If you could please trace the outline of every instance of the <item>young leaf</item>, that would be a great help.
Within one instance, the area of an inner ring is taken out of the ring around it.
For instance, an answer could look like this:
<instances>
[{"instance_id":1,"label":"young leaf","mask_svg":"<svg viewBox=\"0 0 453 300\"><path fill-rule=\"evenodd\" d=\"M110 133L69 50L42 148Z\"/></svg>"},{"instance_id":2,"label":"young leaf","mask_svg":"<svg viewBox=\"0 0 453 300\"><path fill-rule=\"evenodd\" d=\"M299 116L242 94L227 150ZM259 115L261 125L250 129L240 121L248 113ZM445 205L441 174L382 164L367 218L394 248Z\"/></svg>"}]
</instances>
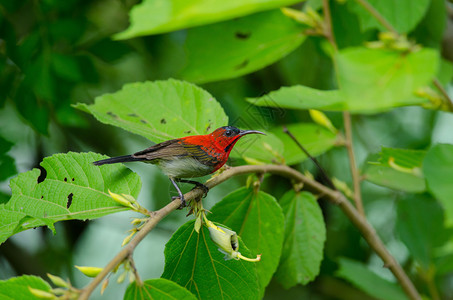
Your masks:
<instances>
[{"instance_id":1,"label":"young leaf","mask_svg":"<svg viewBox=\"0 0 453 300\"><path fill-rule=\"evenodd\" d=\"M435 258L435 249L443 245L449 238L451 233L447 231L444 225L444 215L442 207L434 199L421 195L412 195L397 202L398 208L398 215L396 228L401 239L404 242L412 256L421 264L426 272L432 264Z\"/></svg>"},{"instance_id":2,"label":"young leaf","mask_svg":"<svg viewBox=\"0 0 453 300\"><path fill-rule=\"evenodd\" d=\"M282 108L307 110L305 109L315 109L331 111L341 111L346 109L346 100L339 90L319 90L304 86L299 85L295 85L290 87L283 87L278 90L270 92L269 94L256 98L246 98L247 101L257 106L273 107Z\"/></svg>"},{"instance_id":3,"label":"young leaf","mask_svg":"<svg viewBox=\"0 0 453 300\"><path fill-rule=\"evenodd\" d=\"M366 0L376 11L400 33L408 33L415 28L415 27L421 20L425 14L429 6L430 0L419 0L415 1L409 0L399 0L396 2L392 0ZM349 6L357 15L361 24L361 27L363 31L370 29L376 28L382 31L388 31L388 29L381 24L379 22L373 15L359 4L358 1L348 1Z\"/></svg>"},{"instance_id":4,"label":"young leaf","mask_svg":"<svg viewBox=\"0 0 453 300\"><path fill-rule=\"evenodd\" d=\"M285 236L282 253L279 266L275 275L277 279L285 288L289 288L298 284L306 284L311 281L319 274L321 262L323 258L323 250L326 237L326 231L321 209L320 208L315 197L311 193L305 192L297 193L292 190L284 195L280 201L285 217Z\"/></svg>"},{"instance_id":5,"label":"young leaf","mask_svg":"<svg viewBox=\"0 0 453 300\"><path fill-rule=\"evenodd\" d=\"M123 300L148 300L146 299L163 300L171 299L180 300L196 300L195 296L187 290L174 282L163 278L146 280L142 284L144 285L139 285L135 282L131 283L128 287L124 296Z\"/></svg>"},{"instance_id":6,"label":"young leaf","mask_svg":"<svg viewBox=\"0 0 453 300\"><path fill-rule=\"evenodd\" d=\"M295 124L291 124L287 126L288 130L292 133L303 146L312 156L316 156L328 151L330 149L336 144L338 136L325 128L319 125L311 123L297 123ZM281 127L277 127L271 130L283 143L284 147L283 157L288 165L299 163L306 159L307 157L290 137L284 133Z\"/></svg>"},{"instance_id":7,"label":"young leaf","mask_svg":"<svg viewBox=\"0 0 453 300\"><path fill-rule=\"evenodd\" d=\"M165 266L162 277L171 280L184 287L197 296L197 298L206 299L210 298L215 299L229 298L233 299L257 299L259 294L259 290L256 272L255 263L248 262L240 260L224 260L224 254L218 251L217 247L211 239L207 228L203 226L198 234L194 228L194 221L189 221L178 229L166 245L165 250ZM251 257L249 252L240 239L240 251L244 256Z\"/></svg>"},{"instance_id":8,"label":"young leaf","mask_svg":"<svg viewBox=\"0 0 453 300\"><path fill-rule=\"evenodd\" d=\"M190 83L171 79L164 81L147 82L127 84L118 92L111 94L105 94L96 98L95 104L89 105L78 103L75 107L90 113L101 122L119 127L147 138L156 143L171 139L189 135L206 134L211 132L219 127L227 125L228 119L219 103L206 91Z\"/></svg>"},{"instance_id":9,"label":"young leaf","mask_svg":"<svg viewBox=\"0 0 453 300\"><path fill-rule=\"evenodd\" d=\"M302 32L306 27L287 17L278 9L248 16L237 20L233 20L189 30L186 43L186 47L188 55L188 64L181 73L182 78L192 82L203 83L237 77L260 69L282 58L295 49L305 40L305 36Z\"/></svg>"},{"instance_id":10,"label":"young leaf","mask_svg":"<svg viewBox=\"0 0 453 300\"><path fill-rule=\"evenodd\" d=\"M346 258L342 258L339 261L340 269L335 273L340 277L345 279L371 296L377 299L386 300L407 300L407 298L400 286L381 277L374 273L361 263Z\"/></svg>"},{"instance_id":11,"label":"young leaf","mask_svg":"<svg viewBox=\"0 0 453 300\"><path fill-rule=\"evenodd\" d=\"M427 181L428 188L433 195L441 202L445 210L446 222L449 226L453 224L453 200L452 202L453 188L452 182L453 174L453 145L445 144L440 144L432 147L427 153L423 162L423 173Z\"/></svg>"},{"instance_id":12,"label":"young leaf","mask_svg":"<svg viewBox=\"0 0 453 300\"><path fill-rule=\"evenodd\" d=\"M419 193L426 190L425 181L421 170L423 159L427 151L406 149L399 149L382 147L379 157L378 162L368 162L364 171L365 179L375 184L402 191Z\"/></svg>"},{"instance_id":13,"label":"young leaf","mask_svg":"<svg viewBox=\"0 0 453 300\"><path fill-rule=\"evenodd\" d=\"M256 192L253 189L241 188L228 195L211 209L212 214L210 218L233 229L243 240L252 252L251 258L261 253L261 261L256 264L261 291L260 295L262 296L265 288L271 280L273 274L277 268L281 253L283 239L284 225L284 219L281 208L274 197L266 193L260 191Z\"/></svg>"},{"instance_id":14,"label":"young leaf","mask_svg":"<svg viewBox=\"0 0 453 300\"><path fill-rule=\"evenodd\" d=\"M398 106L407 105L420 104L426 102L426 100L414 97L414 93L417 89L429 84L430 80L435 76L439 63L439 55L435 50L429 49L422 49L415 52L405 53L391 50L381 49L371 49L358 47L345 49L336 54L339 86L347 99L348 108L361 111L375 112Z\"/></svg>"},{"instance_id":15,"label":"young leaf","mask_svg":"<svg viewBox=\"0 0 453 300\"><path fill-rule=\"evenodd\" d=\"M202 25L218 22L239 17L258 12L293 4L301 0L234 0L218 2L214 2L207 0L190 1L178 0L159 1L145 0L140 4L136 5L131 9L130 16L130 27L115 36L118 39L125 39L145 35L156 34Z\"/></svg>"},{"instance_id":16,"label":"young leaf","mask_svg":"<svg viewBox=\"0 0 453 300\"><path fill-rule=\"evenodd\" d=\"M23 275L19 277L14 277L7 280L0 280L0 298L5 300L22 299L29 299L31 300L36 299L40 299L32 294L28 287L47 292L50 292L51 288L49 284L41 278L36 276Z\"/></svg>"},{"instance_id":17,"label":"young leaf","mask_svg":"<svg viewBox=\"0 0 453 300\"><path fill-rule=\"evenodd\" d=\"M108 193L108 189L137 197L141 186L140 177L122 165L118 164L98 167L93 165L92 162L106 157L93 153L70 153L64 154L58 154L45 158L41 164L44 171L36 169L20 174L11 180L12 197L7 203L0 206L0 243L11 235L26 229L46 225L53 230L53 222L71 219L87 220L96 218L112 213L126 210L127 208L116 203Z\"/></svg>"}]
</instances>

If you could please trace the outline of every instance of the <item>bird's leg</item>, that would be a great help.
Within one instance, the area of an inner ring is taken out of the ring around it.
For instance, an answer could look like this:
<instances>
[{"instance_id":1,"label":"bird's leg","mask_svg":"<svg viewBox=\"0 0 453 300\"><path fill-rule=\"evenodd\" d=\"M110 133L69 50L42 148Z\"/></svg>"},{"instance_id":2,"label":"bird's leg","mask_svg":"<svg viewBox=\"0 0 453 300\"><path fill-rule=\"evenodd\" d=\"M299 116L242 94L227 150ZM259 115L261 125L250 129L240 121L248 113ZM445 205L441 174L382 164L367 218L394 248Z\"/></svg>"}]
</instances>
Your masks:
<instances>
[{"instance_id":1,"label":"bird's leg","mask_svg":"<svg viewBox=\"0 0 453 300\"><path fill-rule=\"evenodd\" d=\"M195 188L201 188L203 191L204 192L203 197L206 197L208 192L209 192L209 188L205 185L199 182L191 180L181 179L176 179L176 181L184 183L187 183L195 185Z\"/></svg>"},{"instance_id":2,"label":"bird's leg","mask_svg":"<svg viewBox=\"0 0 453 300\"><path fill-rule=\"evenodd\" d=\"M172 183L177 191L178 192L181 203L180 209L184 208L185 206L186 208L186 203L183 195L180 189L176 183L172 178L169 178ZM173 200L176 197L172 197Z\"/></svg>"}]
</instances>

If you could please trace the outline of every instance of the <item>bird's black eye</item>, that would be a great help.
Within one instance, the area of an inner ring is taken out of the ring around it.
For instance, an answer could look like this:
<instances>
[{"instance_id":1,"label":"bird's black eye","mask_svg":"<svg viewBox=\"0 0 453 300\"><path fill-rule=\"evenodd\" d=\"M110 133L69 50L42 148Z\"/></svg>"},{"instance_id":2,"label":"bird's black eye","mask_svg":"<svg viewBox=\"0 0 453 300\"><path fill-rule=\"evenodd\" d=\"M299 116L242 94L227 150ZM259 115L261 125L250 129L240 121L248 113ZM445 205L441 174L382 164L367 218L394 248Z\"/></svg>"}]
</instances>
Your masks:
<instances>
[{"instance_id":1,"label":"bird's black eye","mask_svg":"<svg viewBox=\"0 0 453 300\"><path fill-rule=\"evenodd\" d=\"M225 132L225 136L229 137L233 135L233 131L232 130L228 130L226 131Z\"/></svg>"}]
</instances>

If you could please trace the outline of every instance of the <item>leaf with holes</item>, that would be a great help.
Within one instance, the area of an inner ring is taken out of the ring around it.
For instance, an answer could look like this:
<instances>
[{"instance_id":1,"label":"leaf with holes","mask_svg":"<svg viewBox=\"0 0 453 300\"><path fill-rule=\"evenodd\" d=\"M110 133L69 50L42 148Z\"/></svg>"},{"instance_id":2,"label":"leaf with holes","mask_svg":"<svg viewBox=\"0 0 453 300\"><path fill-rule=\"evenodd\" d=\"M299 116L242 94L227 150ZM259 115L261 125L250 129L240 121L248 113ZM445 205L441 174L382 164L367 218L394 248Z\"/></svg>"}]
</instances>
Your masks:
<instances>
[{"instance_id":1,"label":"leaf with holes","mask_svg":"<svg viewBox=\"0 0 453 300\"><path fill-rule=\"evenodd\" d=\"M118 39L126 39L144 35L157 34L196 26L203 25L236 18L250 14L279 7L293 4L301 0L239 0L221 1L199 0L195 1L175 0L158 1L148 0L144 0L141 4L136 5L131 9L130 16L130 27L115 36Z\"/></svg>"},{"instance_id":2,"label":"leaf with holes","mask_svg":"<svg viewBox=\"0 0 453 300\"><path fill-rule=\"evenodd\" d=\"M109 188L112 192L128 194L137 197L141 187L139 176L120 164L97 167L91 163L107 157L93 153L69 153L65 154L58 154L45 158L41 164L42 170L36 169L20 174L11 180L12 197L6 204L0 205L0 242L4 241L11 235L29 228L46 225L54 231L53 224L58 221L73 219L83 220L97 218L109 214L130 209L120 205L112 199L108 193Z\"/></svg>"},{"instance_id":3,"label":"leaf with holes","mask_svg":"<svg viewBox=\"0 0 453 300\"><path fill-rule=\"evenodd\" d=\"M198 234L194 229L194 221L189 221L178 229L166 245L165 250L165 266L162 277L173 281L189 290L200 299L258 299L259 291L255 263L238 260L224 260L224 254L218 251L217 247L211 239L207 228L204 225ZM250 257L250 253L245 247L240 238L239 241L239 251L245 256Z\"/></svg>"},{"instance_id":4,"label":"leaf with holes","mask_svg":"<svg viewBox=\"0 0 453 300\"><path fill-rule=\"evenodd\" d=\"M364 170L365 179L375 184L402 191L419 193L426 190L425 180L421 170L423 160L427 152L422 150L400 149L382 147L377 163L374 158L369 158L369 161Z\"/></svg>"},{"instance_id":5,"label":"leaf with holes","mask_svg":"<svg viewBox=\"0 0 453 300\"><path fill-rule=\"evenodd\" d=\"M241 188L228 195L211 209L212 214L211 219L232 228L243 240L251 251L253 257L261 253L261 260L257 265L258 276L261 290L260 295L262 297L265 288L269 283L278 265L282 249L284 226L284 219L282 211L275 198L267 193L246 188Z\"/></svg>"},{"instance_id":6,"label":"leaf with holes","mask_svg":"<svg viewBox=\"0 0 453 300\"><path fill-rule=\"evenodd\" d=\"M280 10L272 10L237 19L189 30L186 42L187 59L188 63L181 73L182 78L192 82L203 83L237 77L263 68L279 60L297 48L305 39L303 31L306 27L285 16Z\"/></svg>"},{"instance_id":7,"label":"leaf with holes","mask_svg":"<svg viewBox=\"0 0 453 300\"><path fill-rule=\"evenodd\" d=\"M101 122L119 127L129 131L143 136L156 143L171 139L189 135L207 134L219 127L228 125L228 119L219 103L206 91L190 83L169 79L171 80L127 84L118 92L111 94L105 94L96 98L95 104L89 105L78 103L75 107L92 114L97 119Z\"/></svg>"},{"instance_id":8,"label":"leaf with holes","mask_svg":"<svg viewBox=\"0 0 453 300\"><path fill-rule=\"evenodd\" d=\"M19 277L14 277L7 280L0 280L0 298L4 300L23 299L28 299L32 300L37 299L42 299L34 295L30 292L29 287L35 289L40 290L46 292L50 292L51 288L49 284L41 278L36 276L23 275Z\"/></svg>"},{"instance_id":9,"label":"leaf with holes","mask_svg":"<svg viewBox=\"0 0 453 300\"><path fill-rule=\"evenodd\" d=\"M279 267L275 275L277 279L285 288L289 288L298 284L306 284L311 281L319 274L321 262L323 258L323 250L326 237L326 231L322 213L316 199L311 193L305 192L296 193L293 189L284 195L280 201L285 217L285 237Z\"/></svg>"},{"instance_id":10,"label":"leaf with holes","mask_svg":"<svg viewBox=\"0 0 453 300\"><path fill-rule=\"evenodd\" d=\"M174 282L163 278L146 280L145 280L142 285L138 285L137 282L134 282L129 285L124 296L123 300L146 300L144 299L163 300L171 299L180 300L196 300L195 296L187 290Z\"/></svg>"}]
</instances>

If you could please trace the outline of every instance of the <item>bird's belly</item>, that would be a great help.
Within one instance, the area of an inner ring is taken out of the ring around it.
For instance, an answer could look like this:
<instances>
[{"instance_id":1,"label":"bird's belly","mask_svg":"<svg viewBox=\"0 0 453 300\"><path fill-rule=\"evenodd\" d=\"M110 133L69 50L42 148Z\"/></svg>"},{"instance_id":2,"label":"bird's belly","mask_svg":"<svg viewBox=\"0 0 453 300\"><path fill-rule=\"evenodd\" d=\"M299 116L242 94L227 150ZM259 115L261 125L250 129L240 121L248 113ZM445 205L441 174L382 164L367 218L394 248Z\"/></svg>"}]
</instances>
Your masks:
<instances>
[{"instance_id":1,"label":"bird's belly","mask_svg":"<svg viewBox=\"0 0 453 300\"><path fill-rule=\"evenodd\" d=\"M210 174L214 170L212 166L204 165L199 161L193 158L189 157L183 157L179 158L175 158L171 160L160 160L158 163L159 168L169 177L176 178L184 178L199 177L204 176Z\"/></svg>"}]
</instances>

